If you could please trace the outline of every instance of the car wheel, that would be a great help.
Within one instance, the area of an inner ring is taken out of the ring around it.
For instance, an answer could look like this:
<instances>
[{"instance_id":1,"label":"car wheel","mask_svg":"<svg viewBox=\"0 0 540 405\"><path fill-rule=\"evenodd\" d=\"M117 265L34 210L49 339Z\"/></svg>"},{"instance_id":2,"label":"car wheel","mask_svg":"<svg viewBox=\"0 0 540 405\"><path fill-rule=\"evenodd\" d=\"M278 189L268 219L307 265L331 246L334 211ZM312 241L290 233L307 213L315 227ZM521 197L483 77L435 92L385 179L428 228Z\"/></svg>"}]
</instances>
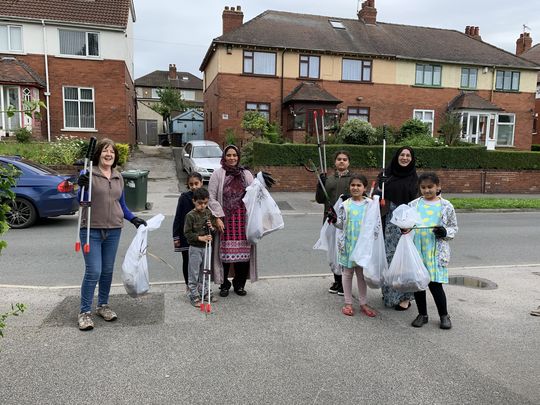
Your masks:
<instances>
[{"instance_id":1,"label":"car wheel","mask_svg":"<svg viewBox=\"0 0 540 405\"><path fill-rule=\"evenodd\" d=\"M11 208L10 212L6 214L8 224L11 228L16 229L20 229L29 227L34 224L37 220L37 213L35 208L33 204L29 201L23 198L17 197L14 201L9 204Z\"/></svg>"}]
</instances>

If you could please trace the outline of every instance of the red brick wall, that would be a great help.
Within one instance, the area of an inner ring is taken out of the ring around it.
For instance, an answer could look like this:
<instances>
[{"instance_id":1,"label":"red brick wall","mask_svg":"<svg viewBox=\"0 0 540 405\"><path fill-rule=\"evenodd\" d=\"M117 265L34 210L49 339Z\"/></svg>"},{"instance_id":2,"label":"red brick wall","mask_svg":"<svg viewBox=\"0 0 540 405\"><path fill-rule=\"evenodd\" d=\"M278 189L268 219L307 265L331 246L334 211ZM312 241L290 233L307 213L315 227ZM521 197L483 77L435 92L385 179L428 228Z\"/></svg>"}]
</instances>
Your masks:
<instances>
[{"instance_id":1,"label":"red brick wall","mask_svg":"<svg viewBox=\"0 0 540 405\"><path fill-rule=\"evenodd\" d=\"M441 187L445 192L454 193L514 193L535 194L540 193L540 171L510 171L488 170L454 170L443 169L435 171L441 179ZM278 166L262 166L254 169L254 173L260 170L271 172L277 183L272 187L272 191L314 191L317 183L316 175L309 172L302 167ZM368 179L370 189L372 183L381 169L367 168L352 168L351 172L364 174ZM423 169L417 172L422 173Z\"/></svg>"},{"instance_id":2,"label":"red brick wall","mask_svg":"<svg viewBox=\"0 0 540 405\"><path fill-rule=\"evenodd\" d=\"M129 106L134 105L135 93L132 79L129 74L124 61L102 60L89 60L49 57L50 102L49 107L51 134L53 139L61 135L70 135L85 138L95 135L99 138L108 137L116 141L131 144L135 143L135 119L129 117ZM97 132L75 131L63 131L63 97L62 90L63 86L86 87L94 87L95 119L95 125ZM40 55L25 55L17 57L26 63L45 79L45 72L44 57ZM43 117L41 131L45 140L47 135L46 111L42 111ZM43 91L40 95L41 100L46 101Z\"/></svg>"},{"instance_id":3,"label":"red brick wall","mask_svg":"<svg viewBox=\"0 0 540 405\"><path fill-rule=\"evenodd\" d=\"M539 98L535 100L535 112L537 119L536 129L537 133L533 135L532 139L532 143L535 144L540 144L540 98Z\"/></svg>"},{"instance_id":4,"label":"red brick wall","mask_svg":"<svg viewBox=\"0 0 540 405\"><path fill-rule=\"evenodd\" d=\"M350 106L370 107L370 123L374 126L386 124L398 127L405 121L413 117L413 109L435 109L435 131L439 128L449 102L460 93L458 89L440 88L426 88L400 85L345 83L334 81L318 81L319 85L343 101L337 108L346 108ZM238 135L244 133L240 125L247 101L271 103L271 121L281 123L281 79L220 73L205 93L205 114L212 114L214 122L209 138L222 144L226 128L233 128ZM480 96L491 101L506 111L516 114L515 139L514 146L518 149L530 150L533 117L531 110L534 106L534 93L511 93L479 91ZM293 79L283 79L283 97L287 96L301 81ZM302 141L303 136L294 135L294 141ZM282 124L282 130L287 136L285 120ZM228 114L228 120L222 120L222 113ZM362 97L361 102L356 99Z\"/></svg>"}]
</instances>

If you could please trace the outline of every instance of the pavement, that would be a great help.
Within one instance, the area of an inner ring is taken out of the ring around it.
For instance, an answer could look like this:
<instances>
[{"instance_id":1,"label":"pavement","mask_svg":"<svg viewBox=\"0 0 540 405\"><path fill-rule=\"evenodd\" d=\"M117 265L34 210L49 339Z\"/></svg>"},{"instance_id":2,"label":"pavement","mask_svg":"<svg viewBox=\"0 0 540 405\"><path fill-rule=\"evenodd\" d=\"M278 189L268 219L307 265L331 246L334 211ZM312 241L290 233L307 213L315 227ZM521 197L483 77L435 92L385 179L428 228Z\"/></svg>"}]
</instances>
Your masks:
<instances>
[{"instance_id":1,"label":"pavement","mask_svg":"<svg viewBox=\"0 0 540 405\"><path fill-rule=\"evenodd\" d=\"M111 302L119 316L118 321L109 324L97 318L95 330L81 333L76 326L79 290L67 288L0 288L0 309L7 309L14 302L23 302L29 307L23 315L9 318L0 343L0 381L2 404L127 403L162 404L236 403L241 404L358 404L369 403L466 404L538 404L540 396L540 317L530 316L529 311L540 305L540 267L536 265L452 268L451 275L473 277L495 283L497 288L472 288L473 282L445 287L454 328L448 331L441 331L432 299L428 293L429 323L418 330L409 326L416 314L414 306L403 312L383 308L379 290L368 290L368 301L380 314L372 319L360 314L356 301L354 318L341 315L342 298L328 293L330 275L294 276L294 268L303 262L278 264L291 267L291 276L261 278L259 282L247 285L248 295L242 298L233 293L215 303L211 314L204 314L189 305L183 286L178 283L153 285L149 294L137 299L129 298L122 287L112 287ZM141 147L129 164L131 168L149 169L148 198L153 208L138 214L148 217L158 213L173 215L184 179L177 177L172 148ZM312 193L272 193L275 200L287 202L283 215L302 213L321 214L320 206L312 201Z\"/></svg>"}]
</instances>

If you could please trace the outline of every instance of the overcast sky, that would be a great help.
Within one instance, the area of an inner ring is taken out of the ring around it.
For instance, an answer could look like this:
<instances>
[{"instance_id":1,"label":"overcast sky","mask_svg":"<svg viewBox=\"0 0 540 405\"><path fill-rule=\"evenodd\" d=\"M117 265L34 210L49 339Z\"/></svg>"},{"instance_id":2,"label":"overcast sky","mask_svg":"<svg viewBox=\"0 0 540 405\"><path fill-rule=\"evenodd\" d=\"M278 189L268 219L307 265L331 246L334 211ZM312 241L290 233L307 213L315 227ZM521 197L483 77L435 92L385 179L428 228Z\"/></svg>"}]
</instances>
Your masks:
<instances>
[{"instance_id":1,"label":"overcast sky","mask_svg":"<svg viewBox=\"0 0 540 405\"><path fill-rule=\"evenodd\" d=\"M244 14L244 23L268 9L345 18L356 19L357 0L331 0L327 1L299 0L237 0L233 1L213 0L134 0L137 18L134 31L135 61L135 79L155 70L168 70L169 63L175 63L178 71L186 71L202 78L199 66L213 38L222 35L222 21L221 16L224 6L241 6ZM523 30L523 25L530 27L530 33L533 39L533 45L540 42L540 1L536 0L521 1L515 0L376 0L377 20L384 22L451 29L463 31L467 25L478 26L483 40L510 52L515 53L515 41Z\"/></svg>"}]
</instances>

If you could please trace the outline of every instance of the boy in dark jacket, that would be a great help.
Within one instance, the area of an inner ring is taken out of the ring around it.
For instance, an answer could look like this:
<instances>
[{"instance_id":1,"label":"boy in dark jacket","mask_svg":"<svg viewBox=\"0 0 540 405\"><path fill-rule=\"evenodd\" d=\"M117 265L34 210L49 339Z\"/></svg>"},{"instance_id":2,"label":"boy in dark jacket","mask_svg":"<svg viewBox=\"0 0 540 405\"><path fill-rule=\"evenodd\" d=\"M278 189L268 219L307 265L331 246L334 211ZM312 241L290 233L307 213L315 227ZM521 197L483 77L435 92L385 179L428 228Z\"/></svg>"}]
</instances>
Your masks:
<instances>
[{"instance_id":1,"label":"boy in dark jacket","mask_svg":"<svg viewBox=\"0 0 540 405\"><path fill-rule=\"evenodd\" d=\"M200 307L201 301L201 296L206 296L209 290L201 291L202 271L206 245L212 241L212 234L216 225L216 219L208 208L209 192L204 188L200 188L193 191L193 203L195 208L186 215L184 229L184 234L189 244L189 264L188 285L191 304L196 307Z\"/></svg>"}]
</instances>

